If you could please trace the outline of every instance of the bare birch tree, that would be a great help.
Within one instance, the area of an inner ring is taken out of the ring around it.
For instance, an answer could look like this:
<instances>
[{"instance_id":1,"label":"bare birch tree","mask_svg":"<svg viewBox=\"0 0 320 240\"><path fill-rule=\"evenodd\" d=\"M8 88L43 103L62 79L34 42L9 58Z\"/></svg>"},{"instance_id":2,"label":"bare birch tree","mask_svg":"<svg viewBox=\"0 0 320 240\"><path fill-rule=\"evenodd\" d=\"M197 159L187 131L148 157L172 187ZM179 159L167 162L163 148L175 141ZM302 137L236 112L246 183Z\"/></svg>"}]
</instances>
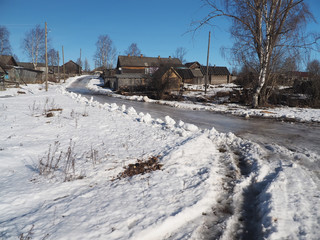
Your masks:
<instances>
[{"instance_id":1,"label":"bare birch tree","mask_svg":"<svg viewBox=\"0 0 320 240\"><path fill-rule=\"evenodd\" d=\"M115 46L114 48L113 43L112 41L108 35L101 35L98 37L98 41L96 43L96 48L97 46L96 52L94 56L94 60L96 64L97 67L103 66L107 68L112 68L115 61L116 56L117 52Z\"/></svg>"},{"instance_id":2,"label":"bare birch tree","mask_svg":"<svg viewBox=\"0 0 320 240\"><path fill-rule=\"evenodd\" d=\"M9 40L10 34L6 27L4 26L0 26L0 55L10 55L12 54L11 50L11 46Z\"/></svg>"},{"instance_id":3,"label":"bare birch tree","mask_svg":"<svg viewBox=\"0 0 320 240\"><path fill-rule=\"evenodd\" d=\"M90 66L87 58L85 58L84 67L85 71L88 72L90 71Z\"/></svg>"},{"instance_id":4,"label":"bare birch tree","mask_svg":"<svg viewBox=\"0 0 320 240\"><path fill-rule=\"evenodd\" d=\"M186 62L185 56L187 53L187 52L186 48L182 47L178 47L173 55L174 58L178 58L183 64Z\"/></svg>"},{"instance_id":5,"label":"bare birch tree","mask_svg":"<svg viewBox=\"0 0 320 240\"><path fill-rule=\"evenodd\" d=\"M252 106L255 108L266 103L267 99L265 94L266 84L272 76L271 68L276 66L279 59L283 56L284 52L301 47L305 47L309 44L305 44L307 36L304 33L306 23L313 17L303 0L230 0L220 1L221 4L214 0L203 0L210 9L210 13L199 23L196 29L214 20L218 17L224 16L232 19L231 35L236 39L233 49L233 54L238 56L242 61L246 63L250 62L254 64L253 69L256 69L257 75L257 81L253 93ZM317 41L316 37L312 42Z\"/></svg>"},{"instance_id":6,"label":"bare birch tree","mask_svg":"<svg viewBox=\"0 0 320 240\"><path fill-rule=\"evenodd\" d=\"M45 29L40 26L41 25L36 25L34 28L27 32L26 33L22 43L22 48L25 52L36 69L38 62L43 62L43 56L45 56Z\"/></svg>"},{"instance_id":7,"label":"bare birch tree","mask_svg":"<svg viewBox=\"0 0 320 240\"><path fill-rule=\"evenodd\" d=\"M133 56L140 56L141 54L141 50L138 48L137 43L132 43L125 52L125 54Z\"/></svg>"},{"instance_id":8,"label":"bare birch tree","mask_svg":"<svg viewBox=\"0 0 320 240\"><path fill-rule=\"evenodd\" d=\"M52 49L49 50L47 54L48 54L48 65L54 67L52 66L57 66L59 61L58 56L59 56L58 51L52 48Z\"/></svg>"}]
</instances>

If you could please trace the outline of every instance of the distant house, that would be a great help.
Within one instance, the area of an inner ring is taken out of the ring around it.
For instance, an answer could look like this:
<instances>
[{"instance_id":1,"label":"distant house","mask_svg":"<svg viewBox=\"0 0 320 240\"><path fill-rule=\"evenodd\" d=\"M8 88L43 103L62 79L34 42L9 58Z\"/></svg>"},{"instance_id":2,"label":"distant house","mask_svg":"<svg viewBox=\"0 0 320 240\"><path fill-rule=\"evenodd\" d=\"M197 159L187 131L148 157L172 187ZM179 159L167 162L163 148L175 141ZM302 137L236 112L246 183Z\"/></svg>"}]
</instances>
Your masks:
<instances>
[{"instance_id":1,"label":"distant house","mask_svg":"<svg viewBox=\"0 0 320 240\"><path fill-rule=\"evenodd\" d=\"M215 85L229 83L233 80L229 71L226 67L214 66L209 66L208 69L208 84L212 84ZM189 62L191 63L187 63L184 65L190 69L199 71L202 73L203 77L201 82L203 82L200 84L204 84L207 71L207 67L200 64L201 63L195 62Z\"/></svg>"},{"instance_id":2,"label":"distant house","mask_svg":"<svg viewBox=\"0 0 320 240\"><path fill-rule=\"evenodd\" d=\"M309 80L310 76L310 73L308 72L292 71L287 73L287 78L290 80L298 80L305 81Z\"/></svg>"},{"instance_id":3,"label":"distant house","mask_svg":"<svg viewBox=\"0 0 320 240\"><path fill-rule=\"evenodd\" d=\"M65 65L65 73L68 74L77 74L82 73L82 67L80 66L76 63L71 60L69 61L68 62L61 66L61 70L59 71L63 72L63 68Z\"/></svg>"},{"instance_id":4,"label":"distant house","mask_svg":"<svg viewBox=\"0 0 320 240\"><path fill-rule=\"evenodd\" d=\"M132 56L129 55L125 56L118 56L117 67L114 71L104 74L105 85L115 90L128 89L132 90L137 89L141 90L147 88L151 82L152 76L161 66L171 66L169 67L178 66L183 66L180 60L176 58L161 58L160 56L156 57L144 57L143 55L137 56Z\"/></svg>"},{"instance_id":5,"label":"distant house","mask_svg":"<svg viewBox=\"0 0 320 240\"><path fill-rule=\"evenodd\" d=\"M128 55L126 56L120 56L118 57L117 68L120 74L127 73L134 73L147 74L152 75L155 71L159 69L160 66L180 66L182 65L181 61L177 58L161 58L160 56L156 57L144 57L143 55L137 56L132 56Z\"/></svg>"},{"instance_id":6,"label":"distant house","mask_svg":"<svg viewBox=\"0 0 320 240\"><path fill-rule=\"evenodd\" d=\"M179 75L181 76L183 83L194 84L204 84L203 77L203 75L200 69L191 69L184 67L178 67L174 68Z\"/></svg>"}]
</instances>

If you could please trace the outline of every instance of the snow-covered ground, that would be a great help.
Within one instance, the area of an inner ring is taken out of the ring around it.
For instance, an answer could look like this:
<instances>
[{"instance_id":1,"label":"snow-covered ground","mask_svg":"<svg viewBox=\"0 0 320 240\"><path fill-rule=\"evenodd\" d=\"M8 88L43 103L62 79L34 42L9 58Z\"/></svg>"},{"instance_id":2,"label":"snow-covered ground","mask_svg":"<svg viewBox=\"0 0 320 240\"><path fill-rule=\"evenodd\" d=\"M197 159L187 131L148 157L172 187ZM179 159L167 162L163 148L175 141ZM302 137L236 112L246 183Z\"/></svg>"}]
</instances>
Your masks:
<instances>
[{"instance_id":1,"label":"snow-covered ground","mask_svg":"<svg viewBox=\"0 0 320 240\"><path fill-rule=\"evenodd\" d=\"M178 102L174 101L154 100L144 96L124 96L113 93L110 89L105 89L99 86L103 83L100 79L96 79L88 84L88 89L98 93L120 98L125 99L139 101L151 102L170 106L178 108L190 109L195 110L203 110L221 113L225 113L245 117L245 118L256 117L269 118L287 121L308 122L313 122L320 123L320 109L289 107L285 106L281 107L269 108L253 109L250 107L237 104L223 104L205 103L201 103L186 101ZM231 90L237 86L233 84L224 84L226 85L217 86L211 85L208 89L208 96L214 95L218 92L227 92ZM190 85L187 89L194 90L185 94L185 95L189 97L191 96L195 97L204 95L203 90L203 86L193 86L191 89Z\"/></svg>"},{"instance_id":2,"label":"snow-covered ground","mask_svg":"<svg viewBox=\"0 0 320 240\"><path fill-rule=\"evenodd\" d=\"M298 163L302 161L320 162L320 157L313 152L297 153L273 144L263 146L237 137L231 133L220 133L213 129L201 130L191 124L175 121L168 116L164 119L155 119L148 114L137 113L135 109L113 104L101 104L65 90L66 86L77 78L70 78L65 85L50 85L47 93L40 84L0 92L0 111L1 127L0 150L0 239L15 239L28 236L33 239L218 239L319 239L320 225L320 189L319 172L307 170ZM118 178L128 165L147 160L151 157L158 158L162 169L126 178ZM106 92L97 88L98 79L93 79L87 87L96 91ZM150 99L141 97L145 102Z\"/></svg>"}]
</instances>

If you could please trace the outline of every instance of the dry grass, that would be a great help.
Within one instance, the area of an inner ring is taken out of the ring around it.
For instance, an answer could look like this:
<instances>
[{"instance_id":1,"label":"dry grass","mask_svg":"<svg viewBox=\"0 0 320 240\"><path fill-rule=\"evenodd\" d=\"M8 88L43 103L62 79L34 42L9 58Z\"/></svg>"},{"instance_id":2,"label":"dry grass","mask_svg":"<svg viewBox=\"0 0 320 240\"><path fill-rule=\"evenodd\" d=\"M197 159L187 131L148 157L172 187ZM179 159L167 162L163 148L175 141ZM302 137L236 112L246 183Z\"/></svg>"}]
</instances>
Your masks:
<instances>
[{"instance_id":1,"label":"dry grass","mask_svg":"<svg viewBox=\"0 0 320 240\"><path fill-rule=\"evenodd\" d=\"M31 240L32 238L34 226L33 224L31 228L26 234L21 233L19 236L19 240Z\"/></svg>"},{"instance_id":2,"label":"dry grass","mask_svg":"<svg viewBox=\"0 0 320 240\"><path fill-rule=\"evenodd\" d=\"M161 170L161 169L163 165L161 164L159 164L159 157L161 156L151 156L147 161L139 160L139 158L135 164L129 164L128 166L124 167L125 169L123 172L119 173L117 177L114 179L113 180L126 178L141 174L142 175L146 173L153 172L151 171Z\"/></svg>"},{"instance_id":3,"label":"dry grass","mask_svg":"<svg viewBox=\"0 0 320 240\"><path fill-rule=\"evenodd\" d=\"M60 142L56 141L53 146L50 145L47 153L41 158L39 160L38 170L40 175L47 177L55 177L57 173L62 173L64 177L64 181L70 181L76 179L82 179L84 176L76 176L75 166L76 164L76 155L74 151L75 143L71 140L66 152L59 150L60 146Z\"/></svg>"}]
</instances>

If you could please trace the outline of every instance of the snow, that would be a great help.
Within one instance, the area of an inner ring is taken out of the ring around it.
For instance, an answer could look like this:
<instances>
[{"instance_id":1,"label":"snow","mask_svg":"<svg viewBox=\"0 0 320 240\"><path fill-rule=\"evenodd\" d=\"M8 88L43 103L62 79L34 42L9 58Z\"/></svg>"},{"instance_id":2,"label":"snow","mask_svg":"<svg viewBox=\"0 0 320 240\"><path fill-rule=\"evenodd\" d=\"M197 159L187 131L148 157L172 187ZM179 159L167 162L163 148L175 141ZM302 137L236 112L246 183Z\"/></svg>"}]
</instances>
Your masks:
<instances>
[{"instance_id":1,"label":"snow","mask_svg":"<svg viewBox=\"0 0 320 240\"><path fill-rule=\"evenodd\" d=\"M102 94L128 100L137 101L141 101L166 105L178 108L194 110L209 111L213 112L230 114L247 118L254 117L275 119L284 121L311 122L320 123L320 109L316 109L292 107L288 107L286 106L270 108L253 109L250 107L237 104L233 104L199 103L187 101L176 102L174 101L154 100L144 96L125 96L113 93L110 89L105 89L101 87L103 83L103 80L96 79L95 81L91 81L87 88L90 90ZM217 86L211 85L209 86L207 96L212 96L219 92L227 92L238 87L231 82L230 84L224 84ZM203 85L188 85L187 89L194 90L186 93L185 96L192 97L202 97L204 89Z\"/></svg>"},{"instance_id":2,"label":"snow","mask_svg":"<svg viewBox=\"0 0 320 240\"><path fill-rule=\"evenodd\" d=\"M1 126L0 149L0 237L4 239L15 239L30 232L33 239L97 239L201 239L210 238L235 239L245 234L247 226L240 219L245 218L243 205L254 206L252 215L258 230L255 234L266 239L318 239L320 212L319 206L320 184L317 174L303 167L299 162L307 160L316 164L320 161L319 156L312 152L298 153L273 144L265 146L239 138L232 133L220 133L214 129L200 130L197 126L181 121L177 122L168 116L163 119L155 119L149 114L137 113L134 108L112 104L101 104L78 94L66 91L66 87L78 77L68 79L66 84L49 86L49 92L45 91L42 85L32 85L0 92L0 112ZM117 180L118 175L127 166L141 160L145 160L156 155L163 166L160 170ZM40 174L39 161L45 162L48 157L54 162L60 159L56 170ZM90 89L102 93L107 91L98 87L99 79L93 78L88 85ZM153 101L144 97L136 97L141 101ZM74 160L74 169L68 159ZM290 110L287 114L297 115ZM182 103L176 103L179 108Z\"/></svg>"}]
</instances>

